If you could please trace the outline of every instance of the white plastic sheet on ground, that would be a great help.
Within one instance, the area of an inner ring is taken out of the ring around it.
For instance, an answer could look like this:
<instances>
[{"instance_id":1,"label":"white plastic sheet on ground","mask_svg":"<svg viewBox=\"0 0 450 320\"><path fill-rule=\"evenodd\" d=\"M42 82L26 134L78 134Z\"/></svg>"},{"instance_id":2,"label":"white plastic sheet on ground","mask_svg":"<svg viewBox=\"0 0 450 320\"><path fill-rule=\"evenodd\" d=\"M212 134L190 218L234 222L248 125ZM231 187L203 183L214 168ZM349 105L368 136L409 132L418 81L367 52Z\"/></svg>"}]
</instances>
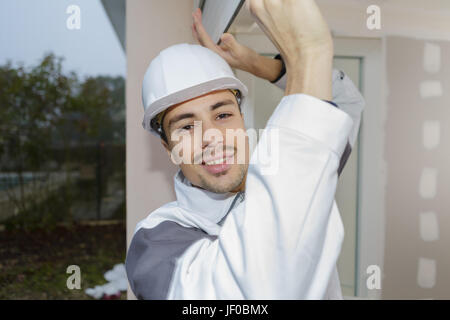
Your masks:
<instances>
[{"instance_id":1,"label":"white plastic sheet on ground","mask_svg":"<svg viewBox=\"0 0 450 320\"><path fill-rule=\"evenodd\" d=\"M125 267L123 263L119 264L116 264L113 269L108 271L104 274L104 278L109 282L107 284L95 286L94 288L89 288L85 290L86 294L96 299L101 299L105 295L113 295L120 294L121 291L126 291L128 286L128 282Z\"/></svg>"}]
</instances>

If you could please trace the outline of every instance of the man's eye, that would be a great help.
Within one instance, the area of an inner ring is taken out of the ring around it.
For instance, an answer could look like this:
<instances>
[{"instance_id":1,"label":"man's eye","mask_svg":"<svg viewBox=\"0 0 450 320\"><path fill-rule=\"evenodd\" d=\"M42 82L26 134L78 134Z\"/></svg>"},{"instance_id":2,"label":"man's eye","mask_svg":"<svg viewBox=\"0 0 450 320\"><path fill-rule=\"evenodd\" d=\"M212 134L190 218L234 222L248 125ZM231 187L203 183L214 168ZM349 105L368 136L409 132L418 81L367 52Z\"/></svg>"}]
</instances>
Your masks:
<instances>
[{"instance_id":1,"label":"man's eye","mask_svg":"<svg viewBox=\"0 0 450 320\"><path fill-rule=\"evenodd\" d=\"M224 119L229 117L233 114L225 113L221 113L223 114L219 114L217 117L220 119Z\"/></svg>"},{"instance_id":2,"label":"man's eye","mask_svg":"<svg viewBox=\"0 0 450 320\"><path fill-rule=\"evenodd\" d=\"M185 130L189 130L194 127L192 126L194 125L187 125L182 127L179 129Z\"/></svg>"}]
</instances>

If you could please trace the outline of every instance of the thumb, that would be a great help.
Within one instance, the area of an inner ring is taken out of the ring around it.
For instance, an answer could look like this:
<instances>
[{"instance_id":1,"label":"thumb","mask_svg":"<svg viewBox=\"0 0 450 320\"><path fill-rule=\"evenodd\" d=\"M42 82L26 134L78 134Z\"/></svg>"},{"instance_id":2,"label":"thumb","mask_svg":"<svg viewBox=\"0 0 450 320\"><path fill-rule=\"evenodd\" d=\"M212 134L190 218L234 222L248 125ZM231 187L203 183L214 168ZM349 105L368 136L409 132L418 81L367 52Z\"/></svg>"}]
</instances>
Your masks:
<instances>
[{"instance_id":1,"label":"thumb","mask_svg":"<svg viewBox=\"0 0 450 320\"><path fill-rule=\"evenodd\" d=\"M236 41L232 34L228 33L224 33L221 37L220 39L221 41L224 45L225 46L231 49L233 49L236 45L237 42Z\"/></svg>"}]
</instances>

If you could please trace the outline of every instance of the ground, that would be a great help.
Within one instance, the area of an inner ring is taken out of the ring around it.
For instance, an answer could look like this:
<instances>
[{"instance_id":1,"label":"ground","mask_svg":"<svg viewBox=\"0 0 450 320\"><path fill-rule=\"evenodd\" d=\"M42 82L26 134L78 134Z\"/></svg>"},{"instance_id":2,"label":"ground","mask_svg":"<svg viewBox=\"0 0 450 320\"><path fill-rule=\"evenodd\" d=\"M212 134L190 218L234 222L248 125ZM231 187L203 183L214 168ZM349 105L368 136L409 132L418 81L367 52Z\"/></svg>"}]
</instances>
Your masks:
<instances>
[{"instance_id":1,"label":"ground","mask_svg":"<svg viewBox=\"0 0 450 320\"><path fill-rule=\"evenodd\" d=\"M107 283L102 275L116 264L124 262L126 253L126 232L124 222L119 221L101 225L92 226L78 223L69 227L60 225L51 230L38 229L33 231L15 230L6 230L0 231L0 299L92 299L83 292L88 288ZM81 289L69 290L66 285L67 278L71 275L66 273L68 265L78 265L81 270ZM121 299L126 299L126 293L122 292Z\"/></svg>"}]
</instances>

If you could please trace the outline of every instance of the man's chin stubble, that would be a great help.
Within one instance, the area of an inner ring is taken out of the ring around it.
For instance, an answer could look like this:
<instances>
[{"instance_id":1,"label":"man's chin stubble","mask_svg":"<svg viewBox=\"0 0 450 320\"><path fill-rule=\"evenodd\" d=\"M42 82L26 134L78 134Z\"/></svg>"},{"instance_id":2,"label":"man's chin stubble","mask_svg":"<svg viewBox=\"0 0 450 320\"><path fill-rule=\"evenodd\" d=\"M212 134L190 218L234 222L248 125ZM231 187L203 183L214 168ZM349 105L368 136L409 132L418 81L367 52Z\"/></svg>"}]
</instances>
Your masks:
<instances>
[{"instance_id":1,"label":"man's chin stubble","mask_svg":"<svg viewBox=\"0 0 450 320\"><path fill-rule=\"evenodd\" d=\"M245 165L239 165L238 170L239 168L239 173L235 180L225 186L221 186L210 182L203 176L201 175L199 176L201 183L201 188L202 188L215 193L226 193L236 189L242 182L245 177L247 171ZM220 173L215 176L218 177L225 174L227 173Z\"/></svg>"}]
</instances>

